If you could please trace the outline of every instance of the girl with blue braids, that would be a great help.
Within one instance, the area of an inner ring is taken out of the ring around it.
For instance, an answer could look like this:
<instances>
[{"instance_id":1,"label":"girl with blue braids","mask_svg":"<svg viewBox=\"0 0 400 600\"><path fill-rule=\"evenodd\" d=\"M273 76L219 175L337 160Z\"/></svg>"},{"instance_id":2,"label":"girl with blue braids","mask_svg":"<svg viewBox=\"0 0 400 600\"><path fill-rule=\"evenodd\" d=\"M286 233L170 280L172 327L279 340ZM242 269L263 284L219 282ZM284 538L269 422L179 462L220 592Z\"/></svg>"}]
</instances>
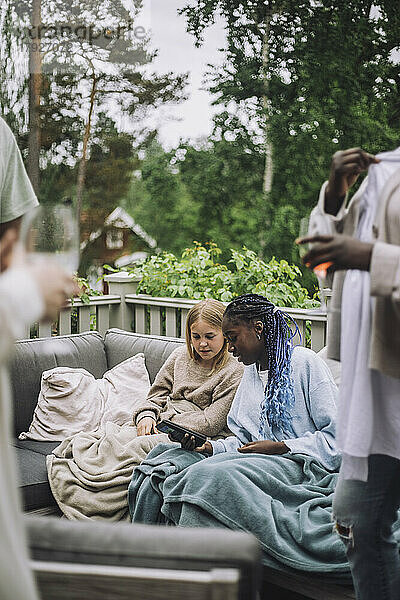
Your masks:
<instances>
[{"instance_id":1,"label":"girl with blue braids","mask_svg":"<svg viewBox=\"0 0 400 600\"><path fill-rule=\"evenodd\" d=\"M237 298L228 305L224 313L222 331L228 342L228 350L246 367L227 418L227 423L232 435L223 439L206 441L204 445L194 448L194 438L187 435L181 443L182 447L161 445L152 450L144 463L136 469L129 490L129 503L132 520L136 522L161 523L190 527L224 527L249 531L259 539L264 550L265 564L276 567L285 564L291 568L317 572L349 573L343 548L332 532L331 511L333 493L340 461L335 442L335 426L337 389L326 363L311 350L293 344L294 334L289 325L291 318L261 295L247 294Z\"/></svg>"},{"instance_id":2,"label":"girl with blue braids","mask_svg":"<svg viewBox=\"0 0 400 600\"><path fill-rule=\"evenodd\" d=\"M264 297L256 294L247 294L237 298L226 307L222 325L223 333L228 342L228 349L246 368L228 416L228 427L234 435L223 440L209 441L203 446L194 450L211 455L226 452L237 451L243 453L284 454L288 452L298 452L316 457L328 470L336 470L340 464L335 442L335 423L337 390L327 366L313 351L299 346L293 347L293 338L298 328L294 322L294 334L288 324L292 320ZM187 436L182 445L187 449L194 449L192 440Z\"/></svg>"}]
</instances>

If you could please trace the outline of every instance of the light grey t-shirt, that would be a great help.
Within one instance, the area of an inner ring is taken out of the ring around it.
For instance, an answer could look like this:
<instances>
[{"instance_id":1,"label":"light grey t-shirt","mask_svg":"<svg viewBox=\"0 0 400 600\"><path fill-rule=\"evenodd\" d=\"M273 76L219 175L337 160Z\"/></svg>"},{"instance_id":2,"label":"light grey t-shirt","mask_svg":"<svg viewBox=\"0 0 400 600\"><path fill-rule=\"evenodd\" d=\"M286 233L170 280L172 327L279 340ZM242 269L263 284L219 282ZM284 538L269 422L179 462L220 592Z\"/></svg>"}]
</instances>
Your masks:
<instances>
[{"instance_id":1,"label":"light grey t-shirt","mask_svg":"<svg viewBox=\"0 0 400 600\"><path fill-rule=\"evenodd\" d=\"M13 134L4 120L0 116L0 223L5 223L13 220L21 216L34 207L38 205L38 202L24 166L21 154Z\"/></svg>"},{"instance_id":2,"label":"light grey t-shirt","mask_svg":"<svg viewBox=\"0 0 400 600\"><path fill-rule=\"evenodd\" d=\"M2 549L0 565L0 597L5 600L37 600L38 596L28 562L27 549L19 506L19 498L17 494L16 469L11 443L11 400L9 391L7 374L4 367L4 360L12 350L12 337L22 335L25 325L39 317L43 309L40 291L30 272L24 268L13 268L9 269L0 276L0 321L2 333L0 337L0 526L0 534ZM36 197L25 170L20 152L13 134L0 116L0 223L6 223L21 216L38 204Z\"/></svg>"}]
</instances>

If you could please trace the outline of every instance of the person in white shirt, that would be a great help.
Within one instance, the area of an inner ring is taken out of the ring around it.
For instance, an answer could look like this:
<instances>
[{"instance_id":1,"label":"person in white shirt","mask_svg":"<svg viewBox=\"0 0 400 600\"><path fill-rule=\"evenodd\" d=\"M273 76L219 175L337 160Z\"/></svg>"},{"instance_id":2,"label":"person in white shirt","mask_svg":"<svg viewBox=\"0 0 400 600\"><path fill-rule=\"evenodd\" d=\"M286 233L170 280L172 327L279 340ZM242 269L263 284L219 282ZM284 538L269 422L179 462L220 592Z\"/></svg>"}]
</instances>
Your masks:
<instances>
[{"instance_id":1,"label":"person in white shirt","mask_svg":"<svg viewBox=\"0 0 400 600\"><path fill-rule=\"evenodd\" d=\"M4 120L0 118L0 328L0 503L0 600L36 600L38 596L28 562L25 534L23 530L19 497L17 487L16 466L11 445L11 398L6 363L12 351L14 338L23 337L26 325L40 318L54 319L60 306L77 290L71 277L54 264L47 262L40 265L27 265L21 255L15 261L15 251L22 215L38 204L27 174L14 137Z\"/></svg>"},{"instance_id":2,"label":"person in white shirt","mask_svg":"<svg viewBox=\"0 0 400 600\"><path fill-rule=\"evenodd\" d=\"M357 147L334 154L329 180L322 187L319 202L311 216L311 230L317 233L321 224L324 231L329 224L333 235L316 235L301 241L312 243L312 248L303 260L311 268L329 261L334 275L329 318L328 357L341 360L342 368L338 417L338 444L342 454L342 463L333 506L337 530L345 544L358 600L398 600L400 596L400 565L399 550L392 530L400 507L400 148L374 156ZM348 192L360 174L368 169L368 175L347 206Z\"/></svg>"}]
</instances>

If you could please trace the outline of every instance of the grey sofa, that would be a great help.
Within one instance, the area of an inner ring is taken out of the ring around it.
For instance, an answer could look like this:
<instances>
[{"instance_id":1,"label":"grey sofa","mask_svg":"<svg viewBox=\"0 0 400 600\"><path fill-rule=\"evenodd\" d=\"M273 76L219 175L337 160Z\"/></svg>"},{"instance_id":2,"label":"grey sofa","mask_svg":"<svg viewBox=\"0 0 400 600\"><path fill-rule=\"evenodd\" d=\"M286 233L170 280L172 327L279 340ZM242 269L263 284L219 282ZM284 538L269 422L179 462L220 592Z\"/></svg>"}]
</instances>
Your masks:
<instances>
[{"instance_id":1,"label":"grey sofa","mask_svg":"<svg viewBox=\"0 0 400 600\"><path fill-rule=\"evenodd\" d=\"M57 444L18 439L18 435L29 428L38 397L42 371L58 366L82 367L99 379L109 369L131 356L143 351L151 382L169 354L184 340L131 333L112 328L103 337L95 331L53 338L50 345L46 339L17 341L10 368L14 400L14 444L17 457L24 509L30 514L25 516L33 568L37 575L42 597L46 600L67 598L71 600L88 596L101 599L146 598L185 597L190 594L200 598L200 587L205 597L255 599L259 585L261 557L259 544L253 536L245 533L222 530L196 530L115 523L72 522L55 517L57 509L48 484L45 457ZM237 583L229 577L237 573Z\"/></svg>"},{"instance_id":2,"label":"grey sofa","mask_svg":"<svg viewBox=\"0 0 400 600\"><path fill-rule=\"evenodd\" d=\"M31 551L37 570L43 598L61 600L60 580L64 581L67 575L57 570L52 561L60 565L79 564L79 576L91 585L92 592L85 593L75 580L63 588L68 600L80 599L86 596L94 597L89 574L94 565L103 565L112 570L121 566L127 569L151 567L157 571L175 569L207 571L234 567L239 573L238 597L247 600L255 598L261 576L262 598L308 598L316 600L341 600L355 598L351 586L336 585L328 578L285 571L279 572L264 566L260 576L260 548L254 537L246 533L223 530L186 530L167 527L135 526L123 523L104 523L72 522L52 517L28 515L27 522ZM53 338L50 346L45 339L20 341L16 343L15 353L11 363L11 377L14 394L14 444L17 455L24 507L27 512L46 515L57 510L48 482L45 457L58 444L18 440L18 433L27 430L31 422L39 391L42 371L58 366L83 367L99 379L109 369L131 356L143 351L151 382L168 356L183 340L132 333L112 328L105 335L104 340L96 331ZM136 580L133 575L128 580L126 596L119 585L114 596L107 592L98 598L137 598L141 600L171 597L178 599L178 592L169 593L168 582L155 594L155 581L149 579L137 593L131 593ZM96 585L98 591L107 590L107 582ZM339 365L333 365L336 379L340 376ZM194 580L183 595L194 591ZM226 600L229 596L222 592L214 596ZM49 573L39 565L52 564ZM89 571L84 575L83 565L88 565ZM150 596L146 595L148 588L154 591ZM207 591L205 597L215 597Z\"/></svg>"},{"instance_id":3,"label":"grey sofa","mask_svg":"<svg viewBox=\"0 0 400 600\"><path fill-rule=\"evenodd\" d=\"M87 370L97 378L101 378L106 371L127 358L141 352L145 354L146 365L152 382L161 366L172 351L184 341L180 340L131 333L116 329L111 329L105 335L104 340L96 331L52 338L50 345L47 339L25 340L17 342L11 365L11 378L14 400L14 428L15 438L13 442L17 456L24 509L28 512L32 511L45 513L50 508L55 506L48 482L46 467L46 456L57 446L59 442L40 442L29 440L19 440L18 435L29 428L37 401L40 388L41 375L43 371L59 366L79 367Z\"/></svg>"},{"instance_id":4,"label":"grey sofa","mask_svg":"<svg viewBox=\"0 0 400 600\"><path fill-rule=\"evenodd\" d=\"M190 598L201 600L256 600L259 586L260 560L260 548L255 538L249 534L218 529L190 529L120 523L69 521L52 517L39 517L29 515L26 520L33 570L37 577L42 600L81 600L86 597L95 600L164 600L168 598L179 600Z\"/></svg>"}]
</instances>

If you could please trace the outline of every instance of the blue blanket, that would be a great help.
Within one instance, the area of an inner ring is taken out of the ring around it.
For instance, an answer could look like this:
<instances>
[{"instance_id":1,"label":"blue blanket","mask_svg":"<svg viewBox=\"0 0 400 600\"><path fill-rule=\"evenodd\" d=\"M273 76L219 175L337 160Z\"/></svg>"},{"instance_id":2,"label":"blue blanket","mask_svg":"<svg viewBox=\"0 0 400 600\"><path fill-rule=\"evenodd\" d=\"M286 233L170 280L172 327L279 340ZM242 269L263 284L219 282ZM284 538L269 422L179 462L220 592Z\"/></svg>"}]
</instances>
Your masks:
<instances>
[{"instance_id":1,"label":"blue blanket","mask_svg":"<svg viewBox=\"0 0 400 600\"><path fill-rule=\"evenodd\" d=\"M251 532L259 539L264 552L264 563L273 567L348 577L349 569L342 542L332 528L332 500L338 474L327 471L321 464L311 457L299 454L290 454L275 456L257 454L223 453L206 459L200 454L161 444L150 452L146 460L135 469L128 495L131 517L134 522L171 524L188 527L227 527ZM400 525L397 521L396 536L400 538Z\"/></svg>"}]
</instances>

